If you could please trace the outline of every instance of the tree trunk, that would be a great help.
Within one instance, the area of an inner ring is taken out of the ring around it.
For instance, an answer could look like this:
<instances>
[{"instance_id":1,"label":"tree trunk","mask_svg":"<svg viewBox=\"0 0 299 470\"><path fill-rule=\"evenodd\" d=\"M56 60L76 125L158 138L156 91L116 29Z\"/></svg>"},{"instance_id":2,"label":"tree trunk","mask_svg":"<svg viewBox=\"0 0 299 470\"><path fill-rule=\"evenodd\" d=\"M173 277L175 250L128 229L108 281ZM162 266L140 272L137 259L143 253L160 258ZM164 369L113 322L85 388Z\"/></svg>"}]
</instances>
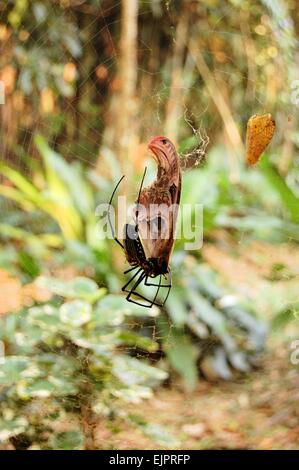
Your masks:
<instances>
[{"instance_id":1,"label":"tree trunk","mask_svg":"<svg viewBox=\"0 0 299 470\"><path fill-rule=\"evenodd\" d=\"M102 160L102 155L107 162L107 159L103 153L112 151L119 161L122 171L127 173L129 169L129 156L134 146L137 142L136 115L136 94L137 72L137 43L138 21L138 0L122 0L121 25L121 34L119 48L119 55L118 70L116 78L114 79L116 91L111 98L110 106L110 110L108 114L108 121L103 138L102 148L98 160L97 170L101 172Z\"/></svg>"},{"instance_id":2,"label":"tree trunk","mask_svg":"<svg viewBox=\"0 0 299 470\"><path fill-rule=\"evenodd\" d=\"M184 60L188 31L189 15L185 8L182 13L177 26L172 61L171 81L169 98L166 107L165 131L165 135L171 139L177 145L179 131L180 117L183 113L183 106L184 96L186 92L184 74Z\"/></svg>"}]
</instances>

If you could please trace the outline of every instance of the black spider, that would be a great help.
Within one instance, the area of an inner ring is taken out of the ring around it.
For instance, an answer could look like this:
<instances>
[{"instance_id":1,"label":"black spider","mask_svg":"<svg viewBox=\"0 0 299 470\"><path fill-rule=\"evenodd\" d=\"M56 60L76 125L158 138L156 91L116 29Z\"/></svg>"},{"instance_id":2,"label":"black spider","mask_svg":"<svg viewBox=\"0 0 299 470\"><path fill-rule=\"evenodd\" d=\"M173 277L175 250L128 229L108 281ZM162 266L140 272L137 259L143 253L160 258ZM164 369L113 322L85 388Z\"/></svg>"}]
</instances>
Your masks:
<instances>
[{"instance_id":1,"label":"black spider","mask_svg":"<svg viewBox=\"0 0 299 470\"><path fill-rule=\"evenodd\" d=\"M114 239L121 247L124 250L127 260L132 267L125 271L124 274L133 273L128 282L122 287L122 291L127 293L126 299L131 302L144 307L150 308L154 305L162 307L165 303L169 295L172 284L172 278L170 268L166 262L162 262L156 258L147 258L138 233L138 224L126 224L124 228L124 238L123 243L115 236L115 232L110 219L110 209L114 195L124 177L124 175L115 187L110 199L108 211L108 221ZM155 294L152 300L149 299L136 290L142 283L148 287L157 287ZM157 302L158 295L161 289L167 289L163 302ZM145 168L139 191L137 206L138 208L141 191L146 172ZM159 283L150 282L151 280L159 277ZM162 276L168 282L162 285ZM138 209L136 212L136 220L138 220ZM136 296L138 301L131 297Z\"/></svg>"}]
</instances>

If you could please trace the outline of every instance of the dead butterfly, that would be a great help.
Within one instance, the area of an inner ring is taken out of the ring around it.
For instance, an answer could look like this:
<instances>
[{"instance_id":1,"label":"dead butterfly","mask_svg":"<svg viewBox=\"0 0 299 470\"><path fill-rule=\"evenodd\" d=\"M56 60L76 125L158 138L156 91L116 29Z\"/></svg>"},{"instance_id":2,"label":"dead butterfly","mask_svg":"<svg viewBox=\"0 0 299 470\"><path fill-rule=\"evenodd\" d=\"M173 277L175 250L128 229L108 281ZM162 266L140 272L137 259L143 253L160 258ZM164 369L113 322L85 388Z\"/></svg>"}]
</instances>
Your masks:
<instances>
[{"instance_id":1,"label":"dead butterfly","mask_svg":"<svg viewBox=\"0 0 299 470\"><path fill-rule=\"evenodd\" d=\"M254 115L249 119L247 124L246 145L246 163L249 165L255 165L271 140L274 134L275 128L275 122L270 113L263 115Z\"/></svg>"},{"instance_id":2,"label":"dead butterfly","mask_svg":"<svg viewBox=\"0 0 299 470\"><path fill-rule=\"evenodd\" d=\"M181 189L181 173L178 155L174 146L168 138L161 136L156 136L149 142L148 147L156 161L158 168L157 177L150 186L142 189L146 168L143 176L136 203L134 224L126 224L124 228L123 242L117 239L108 213L108 220L114 239L123 249L127 260L131 267L123 274L133 274L127 283L123 286L122 290L127 293L127 300L141 306L150 307L154 305L163 306L167 300L172 284L171 271L169 263L174 243L174 239ZM151 299L147 298L143 293L136 290L141 287L153 287L155 292ZM114 190L110 200L109 206L118 187L124 176L123 176ZM157 300L160 292L164 292L162 301Z\"/></svg>"}]
</instances>

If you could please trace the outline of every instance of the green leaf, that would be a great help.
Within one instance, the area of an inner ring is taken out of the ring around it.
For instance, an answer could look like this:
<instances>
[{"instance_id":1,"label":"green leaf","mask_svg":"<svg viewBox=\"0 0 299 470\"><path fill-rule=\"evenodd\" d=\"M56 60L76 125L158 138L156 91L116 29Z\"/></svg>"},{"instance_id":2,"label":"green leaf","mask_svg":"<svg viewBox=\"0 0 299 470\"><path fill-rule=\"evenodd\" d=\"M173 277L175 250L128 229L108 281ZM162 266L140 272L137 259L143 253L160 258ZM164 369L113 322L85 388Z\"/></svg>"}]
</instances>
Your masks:
<instances>
[{"instance_id":1,"label":"green leaf","mask_svg":"<svg viewBox=\"0 0 299 470\"><path fill-rule=\"evenodd\" d=\"M77 58L78 57L80 56L82 51L80 42L79 42L77 37L74 36L76 35L67 34L62 37L65 45L72 56Z\"/></svg>"},{"instance_id":2,"label":"green leaf","mask_svg":"<svg viewBox=\"0 0 299 470\"><path fill-rule=\"evenodd\" d=\"M220 311L213 307L209 301L198 293L195 289L191 289L188 291L190 295L189 300L192 307L199 319L209 326L215 334L221 338L225 343L225 339L227 336L227 330L225 320L223 316ZM227 342L230 344L230 341Z\"/></svg>"},{"instance_id":3,"label":"green leaf","mask_svg":"<svg viewBox=\"0 0 299 470\"><path fill-rule=\"evenodd\" d=\"M33 10L35 18L38 23L44 22L47 16L47 8L41 2L37 2L37 3L33 5Z\"/></svg>"},{"instance_id":4,"label":"green leaf","mask_svg":"<svg viewBox=\"0 0 299 470\"><path fill-rule=\"evenodd\" d=\"M13 227L12 225L0 223L0 229L1 237L3 237L21 241L27 243L32 247L37 247L46 250L46 247L61 247L62 243L62 239L59 235L53 234L43 234L35 235L28 231L22 229L18 227Z\"/></svg>"},{"instance_id":5,"label":"green leaf","mask_svg":"<svg viewBox=\"0 0 299 470\"><path fill-rule=\"evenodd\" d=\"M22 209L26 211L30 211L34 210L35 206L32 202L25 198L24 199L24 194L19 190L13 187L8 186L1 184L0 185L0 195L1 195L6 198L10 199L16 202L20 205Z\"/></svg>"},{"instance_id":6,"label":"green leaf","mask_svg":"<svg viewBox=\"0 0 299 470\"><path fill-rule=\"evenodd\" d=\"M0 172L14 184L23 195L23 198L28 200L40 207L42 207L44 203L43 197L41 195L40 191L28 180L18 171L5 165L0 164Z\"/></svg>"},{"instance_id":7,"label":"green leaf","mask_svg":"<svg viewBox=\"0 0 299 470\"><path fill-rule=\"evenodd\" d=\"M152 388L136 385L132 386L132 384L130 387L126 387L118 389L113 391L113 396L114 396L123 400L129 403L138 404L140 404L143 399L149 399L153 397L153 393L151 389ZM101 409L100 404L98 404L98 409Z\"/></svg>"},{"instance_id":8,"label":"green leaf","mask_svg":"<svg viewBox=\"0 0 299 470\"><path fill-rule=\"evenodd\" d=\"M113 367L112 371L115 376L123 383L128 386L135 385L143 385L151 387L156 386L162 381L166 379L168 375L166 372L160 369L150 366L144 362L128 356L116 356L113 360Z\"/></svg>"},{"instance_id":9,"label":"green leaf","mask_svg":"<svg viewBox=\"0 0 299 470\"><path fill-rule=\"evenodd\" d=\"M63 432L53 435L50 441L51 447L55 450L79 450L83 448L84 442L84 436L80 430L73 430L69 431Z\"/></svg>"},{"instance_id":10,"label":"green leaf","mask_svg":"<svg viewBox=\"0 0 299 470\"><path fill-rule=\"evenodd\" d=\"M45 161L48 171L48 175L51 181L58 183L58 179L64 184L76 207L80 212L83 217L87 216L94 212L94 205L93 194L90 185L88 185L87 180L84 178L83 171L78 163L70 164L65 161L59 154L50 148L42 136L39 135L35 137L35 142ZM60 176L55 179L54 179L55 174Z\"/></svg>"},{"instance_id":11,"label":"green leaf","mask_svg":"<svg viewBox=\"0 0 299 470\"><path fill-rule=\"evenodd\" d=\"M87 330L77 329L69 332L69 336L73 343L81 348L85 349L89 349L99 356L106 356L114 350L116 346L121 344L117 337L115 333L109 334L102 334L98 331L86 329Z\"/></svg>"},{"instance_id":12,"label":"green leaf","mask_svg":"<svg viewBox=\"0 0 299 470\"><path fill-rule=\"evenodd\" d=\"M232 378L232 373L229 366L228 362L228 358L226 356L224 349L219 346L212 351L210 355L206 356L203 363L203 371L206 376L209 377L209 369L212 373L212 376L216 376L215 375L223 380L228 380Z\"/></svg>"},{"instance_id":13,"label":"green leaf","mask_svg":"<svg viewBox=\"0 0 299 470\"><path fill-rule=\"evenodd\" d=\"M187 306L186 307L187 292L183 289L179 287L175 286L172 290L171 294L167 301L167 309L175 326L180 327L184 325L188 319L189 313Z\"/></svg>"},{"instance_id":14,"label":"green leaf","mask_svg":"<svg viewBox=\"0 0 299 470\"><path fill-rule=\"evenodd\" d=\"M79 327L90 321L92 312L91 305L87 302L83 300L75 300L64 303L60 308L59 311L60 318L62 322L74 327Z\"/></svg>"},{"instance_id":15,"label":"green leaf","mask_svg":"<svg viewBox=\"0 0 299 470\"><path fill-rule=\"evenodd\" d=\"M272 327L274 330L278 330L284 327L288 324L294 319L296 315L299 310L299 304L296 304L283 309L276 315L275 316L272 321Z\"/></svg>"},{"instance_id":16,"label":"green leaf","mask_svg":"<svg viewBox=\"0 0 299 470\"><path fill-rule=\"evenodd\" d=\"M22 379L22 373L28 369L30 364L28 358L19 356L6 356L3 364L0 364L0 385L9 386L13 385L17 382Z\"/></svg>"},{"instance_id":17,"label":"green leaf","mask_svg":"<svg viewBox=\"0 0 299 470\"><path fill-rule=\"evenodd\" d=\"M38 326L46 332L50 332L54 333L59 331L61 323L58 309L51 305L46 304L42 306L37 307L33 307L28 310L28 321L33 324Z\"/></svg>"},{"instance_id":18,"label":"green leaf","mask_svg":"<svg viewBox=\"0 0 299 470\"><path fill-rule=\"evenodd\" d=\"M177 439L173 436L165 429L161 426L156 424L145 424L143 425L139 425L140 428L144 434L152 439L161 445L168 447L174 447L179 445L179 443Z\"/></svg>"},{"instance_id":19,"label":"green leaf","mask_svg":"<svg viewBox=\"0 0 299 470\"><path fill-rule=\"evenodd\" d=\"M52 396L50 395L55 395L55 386L46 380L38 380L31 384L23 381L18 384L17 387L18 396L22 399L35 398L46 398Z\"/></svg>"},{"instance_id":20,"label":"green leaf","mask_svg":"<svg viewBox=\"0 0 299 470\"><path fill-rule=\"evenodd\" d=\"M272 186L274 191L278 194L282 202L289 214L293 222L299 223L299 199L292 191L287 184L283 178L278 172L275 167L271 164L267 158L263 158L260 163L260 167L263 173L269 182Z\"/></svg>"},{"instance_id":21,"label":"green leaf","mask_svg":"<svg viewBox=\"0 0 299 470\"><path fill-rule=\"evenodd\" d=\"M92 303L104 296L106 289L104 288L99 288L95 281L88 278L82 277L77 277L69 281L65 281L58 279L44 276L37 279L36 283L42 287L45 287L49 290L54 294L64 297L69 298L78 298Z\"/></svg>"},{"instance_id":22,"label":"green leaf","mask_svg":"<svg viewBox=\"0 0 299 470\"><path fill-rule=\"evenodd\" d=\"M8 420L0 419L0 441L6 441L10 438L19 434L23 433L26 429L28 425L28 424L27 420L23 417L19 417L11 420Z\"/></svg>"},{"instance_id":23,"label":"green leaf","mask_svg":"<svg viewBox=\"0 0 299 470\"><path fill-rule=\"evenodd\" d=\"M233 228L241 232L247 231L248 232L253 231L259 238L274 242L280 241L290 237L297 239L299 239L299 225L277 217L269 215L265 212L259 211L254 212L247 209L245 215L240 217L230 215L228 211L219 212L216 217L216 222L218 226L228 228Z\"/></svg>"},{"instance_id":24,"label":"green leaf","mask_svg":"<svg viewBox=\"0 0 299 470\"><path fill-rule=\"evenodd\" d=\"M124 320L125 316L125 311L118 308L118 305L114 308L110 305L102 301L107 298L105 297L101 300L95 305L94 310L93 320L96 326L118 326L122 324Z\"/></svg>"},{"instance_id":25,"label":"green leaf","mask_svg":"<svg viewBox=\"0 0 299 470\"><path fill-rule=\"evenodd\" d=\"M88 278L82 277L77 277L69 282L69 287L73 293L74 297L77 297L93 303L94 302L104 296L106 289L104 288L99 289L96 282Z\"/></svg>"},{"instance_id":26,"label":"green leaf","mask_svg":"<svg viewBox=\"0 0 299 470\"><path fill-rule=\"evenodd\" d=\"M37 277L40 272L40 267L36 259L26 251L20 251L18 254L18 259L20 266L21 269L26 273L32 277Z\"/></svg>"},{"instance_id":27,"label":"green leaf","mask_svg":"<svg viewBox=\"0 0 299 470\"><path fill-rule=\"evenodd\" d=\"M66 173L69 179L73 179L69 166L60 156L49 147L44 138L40 135L35 135L35 143L43 158L46 171L47 191L44 191L44 196L46 203L44 210L49 213L60 226L62 231L67 239L71 239L80 240L83 236L83 224L81 216L78 211L70 188L63 178Z\"/></svg>"},{"instance_id":28,"label":"green leaf","mask_svg":"<svg viewBox=\"0 0 299 470\"><path fill-rule=\"evenodd\" d=\"M144 336L139 335L131 331L125 330L120 330L117 332L117 336L122 343L128 346L133 346L135 350L135 348L139 348L146 351L151 352L155 352L158 348L158 344L154 341L151 339Z\"/></svg>"},{"instance_id":29,"label":"green leaf","mask_svg":"<svg viewBox=\"0 0 299 470\"><path fill-rule=\"evenodd\" d=\"M178 329L171 329L165 337L162 331L162 341L165 352L173 369L175 370L180 374L184 381L185 386L188 391L194 390L197 382L198 376L197 368L196 364L197 360L197 352L189 337ZM159 321L159 326L162 324Z\"/></svg>"},{"instance_id":30,"label":"green leaf","mask_svg":"<svg viewBox=\"0 0 299 470\"><path fill-rule=\"evenodd\" d=\"M156 317L159 312L157 308L146 309L134 304L130 305L126 300L124 296L118 295L111 295L111 294L104 297L97 303L96 307L96 311L100 318L103 312L105 312L104 315L109 315L116 311L125 316L140 317L150 316L151 317Z\"/></svg>"}]
</instances>

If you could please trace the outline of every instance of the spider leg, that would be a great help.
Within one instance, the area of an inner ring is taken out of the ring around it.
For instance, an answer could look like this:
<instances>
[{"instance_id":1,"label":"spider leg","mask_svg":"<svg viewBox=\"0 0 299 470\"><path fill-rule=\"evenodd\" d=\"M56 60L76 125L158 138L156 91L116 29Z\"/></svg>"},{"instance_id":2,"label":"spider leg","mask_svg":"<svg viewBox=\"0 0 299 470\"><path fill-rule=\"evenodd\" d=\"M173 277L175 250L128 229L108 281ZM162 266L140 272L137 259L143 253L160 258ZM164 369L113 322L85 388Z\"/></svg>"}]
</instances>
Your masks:
<instances>
[{"instance_id":1,"label":"spider leg","mask_svg":"<svg viewBox=\"0 0 299 470\"><path fill-rule=\"evenodd\" d=\"M167 300L170 293L170 292L172 285L172 274L170 268L169 269L170 282L168 286L164 286L167 287L168 287L168 291L165 299L162 305L163 306L164 306Z\"/></svg>"},{"instance_id":2,"label":"spider leg","mask_svg":"<svg viewBox=\"0 0 299 470\"><path fill-rule=\"evenodd\" d=\"M170 277L169 284L160 284L160 281L159 284L156 284L152 282L148 282L149 277L150 279L152 279L148 276L145 281L145 285L150 286L155 286L159 287L160 286L164 288L168 287L172 287L172 283L170 269L168 273L169 275L170 273ZM165 278L165 275L164 276Z\"/></svg>"},{"instance_id":3,"label":"spider leg","mask_svg":"<svg viewBox=\"0 0 299 470\"><path fill-rule=\"evenodd\" d=\"M167 300L172 286L172 277L170 269L169 269L168 273L170 277L169 280L169 284L165 285L161 284L162 275L160 275L158 284L148 282L149 276L145 274L142 268L139 268L135 273L123 287L121 291L128 293L126 300L135 304L146 308L150 308L154 305L159 307L163 307ZM157 287L157 289L153 300L151 300L140 293L135 291L138 286L140 285L143 280L145 280L143 285ZM165 298L162 303L156 301L156 300L161 288L167 288L168 290ZM132 294L148 303L147 305L131 298ZM132 287L128 290L127 288L131 283L139 274L139 276ZM138 265L132 267L127 271L131 271L139 266Z\"/></svg>"},{"instance_id":4,"label":"spider leg","mask_svg":"<svg viewBox=\"0 0 299 470\"><path fill-rule=\"evenodd\" d=\"M141 274L142 268L139 268L139 269L130 279L127 283L123 286L122 291L128 293L126 300L140 306L147 307L151 307L151 301L139 293L135 292L135 290L141 282L142 282L146 275L143 271ZM149 305L146 305L136 301L137 300L131 299L131 295L135 295L140 298L148 302ZM135 283L131 289L127 290L128 285L129 285L138 274L140 275Z\"/></svg>"},{"instance_id":5,"label":"spider leg","mask_svg":"<svg viewBox=\"0 0 299 470\"><path fill-rule=\"evenodd\" d=\"M160 284L160 282L156 284L155 283L151 283L145 282L146 287L147 286L160 287L158 286L165 288L173 287L172 286L172 284Z\"/></svg>"},{"instance_id":6,"label":"spider leg","mask_svg":"<svg viewBox=\"0 0 299 470\"><path fill-rule=\"evenodd\" d=\"M136 272L122 288L122 291L126 292L126 289L128 286L136 277L142 270L142 268L139 268Z\"/></svg>"},{"instance_id":7,"label":"spider leg","mask_svg":"<svg viewBox=\"0 0 299 470\"><path fill-rule=\"evenodd\" d=\"M126 300L135 304L146 308L151 308L153 305L160 306L162 305L156 302L155 301L159 291L159 287L153 300L151 300L147 298L141 294L135 291L136 289L147 276L143 271L143 273L142 272L133 286L129 291L125 289L125 292L129 292L126 298ZM131 298L132 296L133 295L134 295L143 300L147 302L148 304L141 303L136 300ZM140 273L140 269L139 271L135 274ZM133 278L129 281L131 282Z\"/></svg>"},{"instance_id":8,"label":"spider leg","mask_svg":"<svg viewBox=\"0 0 299 470\"><path fill-rule=\"evenodd\" d=\"M159 282L158 288L157 290L153 300L152 301L150 309L155 303L155 301L158 295L161 285L161 275L160 273ZM146 279L147 281L147 276ZM146 284L146 281L145 282Z\"/></svg>"},{"instance_id":9,"label":"spider leg","mask_svg":"<svg viewBox=\"0 0 299 470\"><path fill-rule=\"evenodd\" d=\"M135 290L138 286L143 280L145 278L146 274L143 272L137 280L132 288L129 292L126 298L127 301L130 302L134 303L134 304L148 308L150 306L142 304L131 298L132 295L136 295L141 298L143 298L142 296L137 293L135 293ZM149 302L148 298L147 300L146 298L145 300Z\"/></svg>"},{"instance_id":10,"label":"spider leg","mask_svg":"<svg viewBox=\"0 0 299 470\"><path fill-rule=\"evenodd\" d=\"M137 305L142 306L146 308L150 308L154 305L160 307L162 306L162 304L155 301L159 291L159 287L157 284L158 288L153 300L151 300L140 293L135 291L136 287L141 283L144 278L144 276L143 275L141 279L139 278L137 283L133 287L130 291L125 291L130 293L127 297L127 300ZM131 299L131 295L134 295L143 300L147 302L149 304L145 305L144 303L141 303L136 300Z\"/></svg>"},{"instance_id":11,"label":"spider leg","mask_svg":"<svg viewBox=\"0 0 299 470\"><path fill-rule=\"evenodd\" d=\"M126 274L130 272L138 267L138 264L134 265L134 266L130 268L123 272L125 273L122 274Z\"/></svg>"},{"instance_id":12,"label":"spider leg","mask_svg":"<svg viewBox=\"0 0 299 470\"><path fill-rule=\"evenodd\" d=\"M133 291L129 293L132 295L134 295L143 300L149 303L147 304L149 305L142 304L134 300L129 300L129 301L141 306L145 307L146 308L150 308L154 305L159 307L163 306L163 305L156 302L152 303L152 301L146 297L139 293Z\"/></svg>"},{"instance_id":13,"label":"spider leg","mask_svg":"<svg viewBox=\"0 0 299 470\"><path fill-rule=\"evenodd\" d=\"M135 216L136 217L137 231L138 229L138 216L139 214L138 207L140 199L140 197L144 181L147 169L147 167L145 167L145 168L141 182L138 195L137 204L137 208Z\"/></svg>"},{"instance_id":14,"label":"spider leg","mask_svg":"<svg viewBox=\"0 0 299 470\"><path fill-rule=\"evenodd\" d=\"M139 203L141 193L145 177L147 171L147 167L145 167L141 183L139 190L137 203L138 202Z\"/></svg>"},{"instance_id":15,"label":"spider leg","mask_svg":"<svg viewBox=\"0 0 299 470\"><path fill-rule=\"evenodd\" d=\"M110 217L110 209L114 195L119 186L121 182L124 178L126 176L122 176L122 177L117 184L111 196L109 203L108 212L107 214L109 226L113 237L117 244L118 242L119 246L121 246L122 249L124 249L124 246L115 235L115 231L112 224Z\"/></svg>"},{"instance_id":16,"label":"spider leg","mask_svg":"<svg viewBox=\"0 0 299 470\"><path fill-rule=\"evenodd\" d=\"M165 285L162 285L161 282L161 276L160 274L159 284L149 283L147 282L148 278L147 276L145 280L145 285L152 286L157 286L158 288L153 303L155 305L162 307L164 306L169 296L172 285L172 274L170 268L169 269L168 273L169 275L169 284ZM159 303L155 302L156 298L161 287L166 288L168 288L168 290L165 298L163 302L161 303Z\"/></svg>"}]
</instances>

